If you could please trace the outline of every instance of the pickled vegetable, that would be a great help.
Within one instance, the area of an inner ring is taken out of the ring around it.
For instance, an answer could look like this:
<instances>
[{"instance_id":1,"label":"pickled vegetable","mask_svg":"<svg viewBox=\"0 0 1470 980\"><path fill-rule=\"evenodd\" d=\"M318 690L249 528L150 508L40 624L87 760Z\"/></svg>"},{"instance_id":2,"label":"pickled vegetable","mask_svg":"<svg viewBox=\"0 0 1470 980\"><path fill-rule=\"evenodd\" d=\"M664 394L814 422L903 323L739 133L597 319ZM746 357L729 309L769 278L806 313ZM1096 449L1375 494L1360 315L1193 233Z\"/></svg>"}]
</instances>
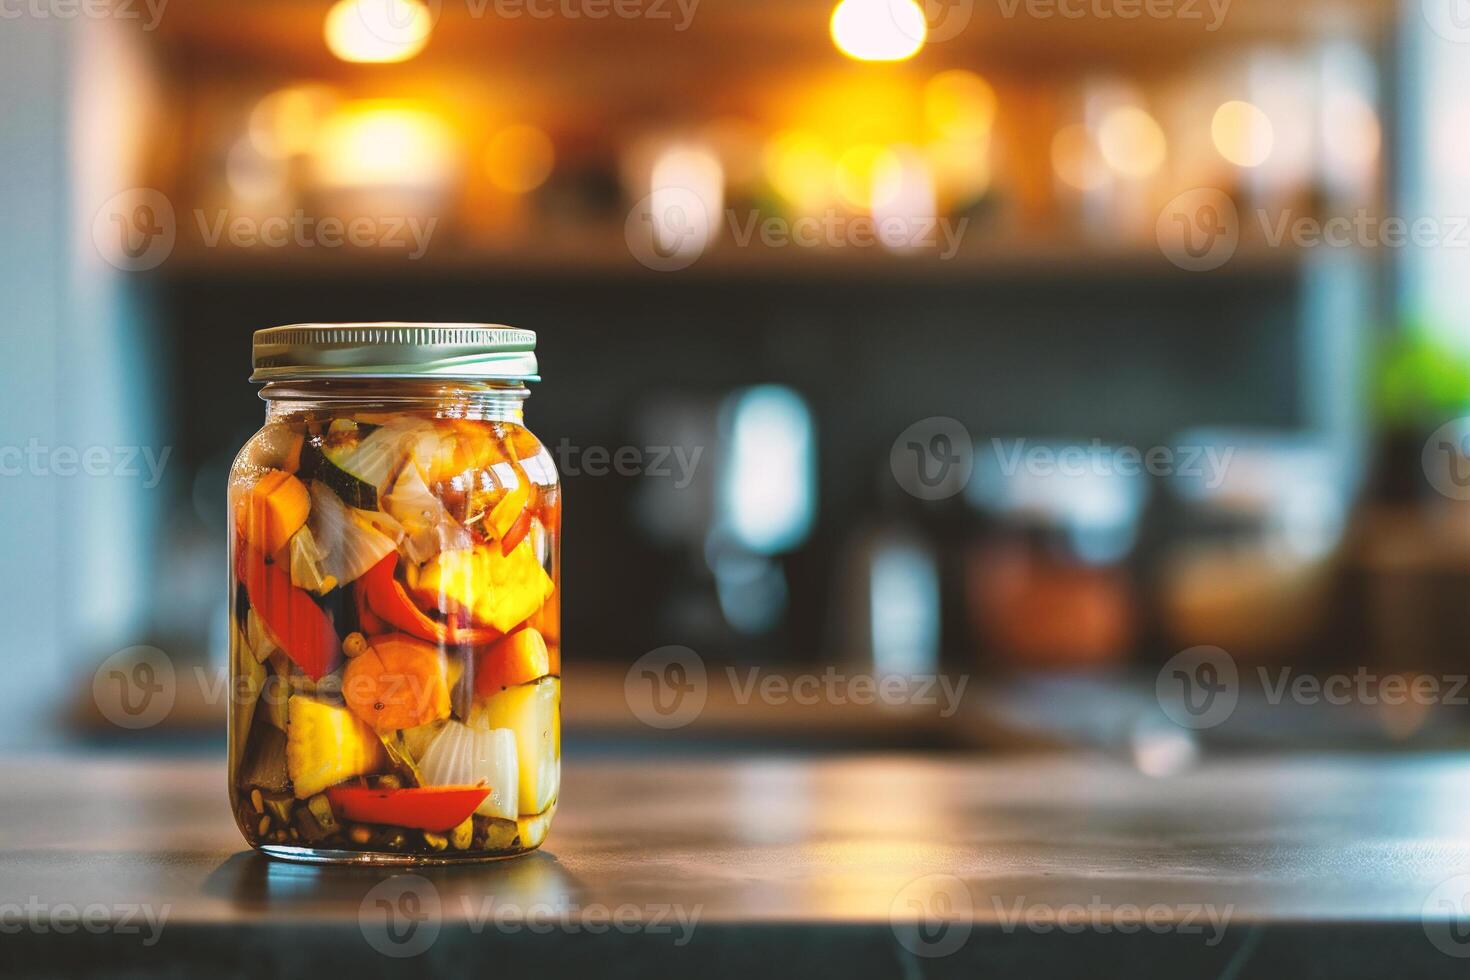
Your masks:
<instances>
[{"instance_id":1,"label":"pickled vegetable","mask_svg":"<svg viewBox=\"0 0 1470 980\"><path fill-rule=\"evenodd\" d=\"M537 847L544 839L560 786L560 634L557 568L560 498L549 456L532 435L513 423L390 412L334 412L313 406L272 422L241 455L241 471L232 481L235 624L231 631L231 783L236 819L248 840L269 850L361 851L449 860L508 854Z\"/></svg>"},{"instance_id":2,"label":"pickled vegetable","mask_svg":"<svg viewBox=\"0 0 1470 980\"><path fill-rule=\"evenodd\" d=\"M286 753L288 772L298 798L305 799L349 778L383 770L387 763L387 755L376 732L345 708L303 696L293 696L289 702Z\"/></svg>"},{"instance_id":3,"label":"pickled vegetable","mask_svg":"<svg viewBox=\"0 0 1470 980\"><path fill-rule=\"evenodd\" d=\"M450 710L446 660L437 648L423 641L401 634L389 634L371 639L365 652L351 659L344 678L344 695L350 708L379 733L413 728L449 717Z\"/></svg>"}]
</instances>

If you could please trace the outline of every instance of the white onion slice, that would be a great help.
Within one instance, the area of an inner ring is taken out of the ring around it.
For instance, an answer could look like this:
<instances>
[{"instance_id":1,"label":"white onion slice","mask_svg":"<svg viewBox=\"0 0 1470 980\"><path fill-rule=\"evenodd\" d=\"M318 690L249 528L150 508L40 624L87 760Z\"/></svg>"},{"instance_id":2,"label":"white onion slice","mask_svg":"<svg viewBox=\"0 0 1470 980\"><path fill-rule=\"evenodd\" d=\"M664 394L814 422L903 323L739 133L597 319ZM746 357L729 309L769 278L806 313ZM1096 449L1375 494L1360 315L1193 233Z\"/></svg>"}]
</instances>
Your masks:
<instances>
[{"instance_id":1,"label":"white onion slice","mask_svg":"<svg viewBox=\"0 0 1470 980\"><path fill-rule=\"evenodd\" d=\"M488 785L491 791L475 812L482 815L513 820L517 819L519 777L515 734L507 729L472 729L457 721L449 720L434 738L418 764L426 785Z\"/></svg>"},{"instance_id":2,"label":"white onion slice","mask_svg":"<svg viewBox=\"0 0 1470 980\"><path fill-rule=\"evenodd\" d=\"M357 511L343 503L329 487L318 481L313 481L310 488L312 504L307 524L321 557L318 564L322 574L334 578L338 587L354 581L383 558L396 550L396 543L358 515Z\"/></svg>"}]
</instances>

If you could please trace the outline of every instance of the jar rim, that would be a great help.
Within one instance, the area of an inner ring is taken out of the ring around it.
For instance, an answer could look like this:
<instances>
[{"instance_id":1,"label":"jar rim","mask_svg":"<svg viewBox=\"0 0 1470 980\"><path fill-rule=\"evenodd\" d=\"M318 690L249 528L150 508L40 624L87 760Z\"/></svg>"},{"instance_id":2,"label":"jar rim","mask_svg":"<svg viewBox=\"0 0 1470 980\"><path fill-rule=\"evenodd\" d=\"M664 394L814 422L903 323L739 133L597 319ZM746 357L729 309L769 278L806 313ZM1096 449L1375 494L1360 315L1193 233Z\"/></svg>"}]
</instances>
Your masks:
<instances>
[{"instance_id":1,"label":"jar rim","mask_svg":"<svg viewBox=\"0 0 1470 980\"><path fill-rule=\"evenodd\" d=\"M379 322L299 323L256 330L252 340L253 383L332 378L414 378L479 381L539 382L535 331L499 324L383 321Z\"/></svg>"}]
</instances>

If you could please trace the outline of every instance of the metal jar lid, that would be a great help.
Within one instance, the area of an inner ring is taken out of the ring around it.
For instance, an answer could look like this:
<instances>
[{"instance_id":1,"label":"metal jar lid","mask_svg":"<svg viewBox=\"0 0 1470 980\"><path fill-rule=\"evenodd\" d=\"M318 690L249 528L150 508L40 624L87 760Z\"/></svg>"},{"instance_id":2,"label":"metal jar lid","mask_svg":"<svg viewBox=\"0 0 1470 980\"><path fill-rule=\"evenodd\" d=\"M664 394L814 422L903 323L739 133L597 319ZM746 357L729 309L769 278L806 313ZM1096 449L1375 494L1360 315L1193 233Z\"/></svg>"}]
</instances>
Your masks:
<instances>
[{"instance_id":1,"label":"metal jar lid","mask_svg":"<svg viewBox=\"0 0 1470 980\"><path fill-rule=\"evenodd\" d=\"M253 382L332 378L432 378L526 382L539 381L535 331L494 324L367 322L361 323L284 325L256 331L253 337Z\"/></svg>"}]
</instances>

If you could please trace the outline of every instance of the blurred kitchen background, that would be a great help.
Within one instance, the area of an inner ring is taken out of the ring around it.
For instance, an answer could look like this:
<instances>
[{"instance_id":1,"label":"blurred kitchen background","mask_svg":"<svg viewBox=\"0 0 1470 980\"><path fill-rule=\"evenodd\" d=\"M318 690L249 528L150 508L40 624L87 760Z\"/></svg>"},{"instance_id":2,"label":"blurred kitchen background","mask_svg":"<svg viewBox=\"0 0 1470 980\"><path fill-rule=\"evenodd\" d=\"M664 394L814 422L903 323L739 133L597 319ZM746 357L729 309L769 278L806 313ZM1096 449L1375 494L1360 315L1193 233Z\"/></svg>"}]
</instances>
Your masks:
<instances>
[{"instance_id":1,"label":"blurred kitchen background","mask_svg":"<svg viewBox=\"0 0 1470 980\"><path fill-rule=\"evenodd\" d=\"M1268 671L1449 677L1470 670L1470 464L1457 420L1470 404L1470 28L1453 0L1180 0L1176 3L1011 0L339 0L32 5L0 20L0 271L1 464L5 697L0 743L223 740L223 706L186 693L192 669L222 670L226 616L224 479L233 455L264 415L248 376L250 332L277 323L358 320L493 321L537 330L545 381L534 388L527 419L565 468L566 722L572 743L650 736L623 701L628 665L666 644L697 650L711 676L710 706L687 737L784 744L969 746L1076 740L1135 748L1162 721L1153 697L1160 664L1197 644L1223 647L1247 679ZM1438 745L1470 733L1470 706L1276 705L1244 695L1241 710L1207 740ZM787 674L825 671L972 676L959 714L733 703L725 666ZM164 649L181 676L175 712L141 736L107 724L92 701L96 665L135 644ZM1171 450L1174 465L1065 473L1014 461L1016 448L1117 460L1121 451ZM1282 223L1359 216L1342 243L1278 233ZM838 230L798 245L748 230L807 218ZM935 231L859 242L857 219L897 217ZM1419 242L1385 244L1375 220L1433 221ZM63 447L100 447L97 474L67 475ZM358 243L331 245L323 219L366 229ZM903 469L958 466L933 488ZM283 239L255 241L249 230L290 228Z\"/></svg>"}]
</instances>

